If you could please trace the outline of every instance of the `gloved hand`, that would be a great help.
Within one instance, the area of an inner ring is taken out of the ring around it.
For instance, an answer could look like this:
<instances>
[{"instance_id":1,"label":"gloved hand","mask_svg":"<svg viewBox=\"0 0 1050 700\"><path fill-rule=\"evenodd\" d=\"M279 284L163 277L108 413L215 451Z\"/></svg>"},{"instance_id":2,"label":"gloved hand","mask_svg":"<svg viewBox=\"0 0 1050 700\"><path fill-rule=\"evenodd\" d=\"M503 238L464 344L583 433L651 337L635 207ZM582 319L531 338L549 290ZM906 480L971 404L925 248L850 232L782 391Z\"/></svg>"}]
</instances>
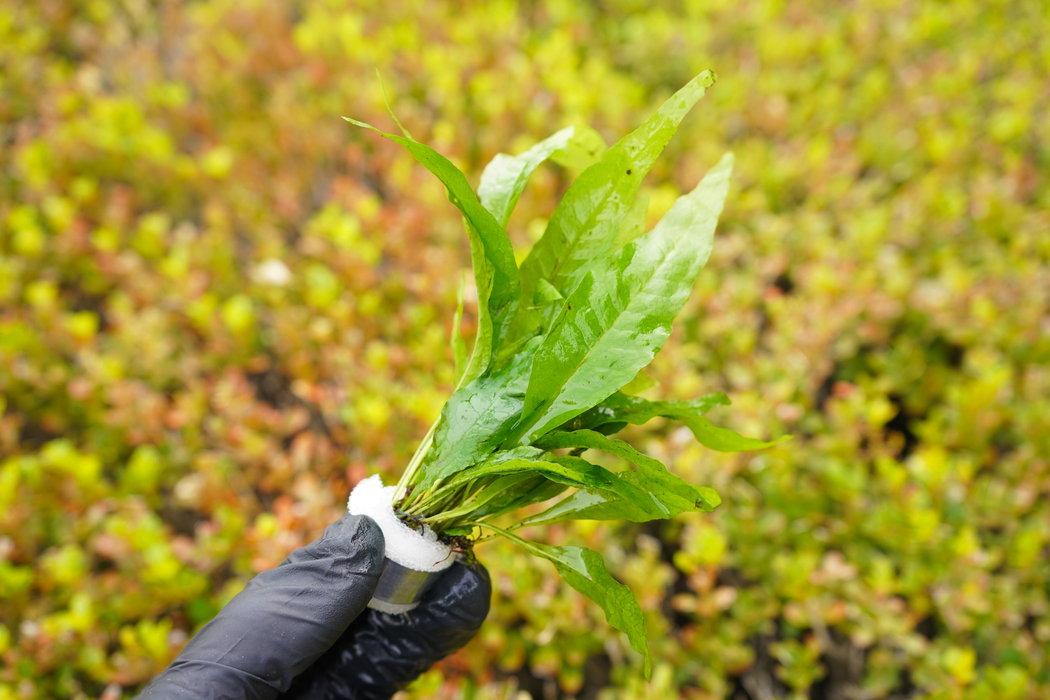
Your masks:
<instances>
[{"instance_id":1,"label":"gloved hand","mask_svg":"<svg viewBox=\"0 0 1050 700\"><path fill-rule=\"evenodd\" d=\"M140 700L191 698L205 700L299 698L315 700L386 700L437 661L466 645L481 625L489 610L491 583L483 566L455 563L428 592L418 608L404 615L390 615L366 608L382 570L384 546L383 533L370 517L346 515L328 527L321 538L293 552L282 564L253 578L188 644L176 660L141 693Z\"/></svg>"}]
</instances>

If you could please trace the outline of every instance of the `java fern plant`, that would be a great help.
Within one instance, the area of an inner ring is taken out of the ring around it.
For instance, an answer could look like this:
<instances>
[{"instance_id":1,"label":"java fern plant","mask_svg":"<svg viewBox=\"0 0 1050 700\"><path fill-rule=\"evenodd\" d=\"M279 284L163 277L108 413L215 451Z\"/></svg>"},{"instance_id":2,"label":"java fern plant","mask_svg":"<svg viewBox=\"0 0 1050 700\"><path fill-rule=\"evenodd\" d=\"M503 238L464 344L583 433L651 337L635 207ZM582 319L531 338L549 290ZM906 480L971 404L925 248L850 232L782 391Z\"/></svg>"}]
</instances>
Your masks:
<instances>
[{"instance_id":1,"label":"java fern plant","mask_svg":"<svg viewBox=\"0 0 1050 700\"><path fill-rule=\"evenodd\" d=\"M721 392L686 401L650 401L621 392L652 360L670 335L671 328L711 250L715 227L728 190L734 157L727 153L691 192L679 198L652 231L644 233L647 200L637 194L642 180L685 116L716 79L705 70L663 104L645 124L608 149L597 132L585 127L567 127L518 156L497 155L484 171L477 194L454 164L401 129L401 137L348 118L400 144L446 185L449 200L462 212L469 240L478 300L478 329L469 360L459 329L463 313L462 285L451 338L457 378L455 390L408 465L397 486L393 509L410 525L426 524L446 540L469 545L487 529L552 562L567 583L603 608L609 623L627 634L631 645L643 655L646 678L652 669L641 610L630 590L609 575L598 552L576 546L552 546L524 539L517 532L521 527L580 519L644 522L692 511L712 511L721 501L714 489L688 484L655 459L610 436L626 426L661 416L683 422L703 446L720 451L754 450L776 444L743 437L709 422L703 414L730 401ZM548 157L583 169L555 209L544 233L519 268L504 227L532 172ZM633 467L615 473L580 456L590 449L617 456ZM542 512L505 523L501 517L569 492Z\"/></svg>"}]
</instances>

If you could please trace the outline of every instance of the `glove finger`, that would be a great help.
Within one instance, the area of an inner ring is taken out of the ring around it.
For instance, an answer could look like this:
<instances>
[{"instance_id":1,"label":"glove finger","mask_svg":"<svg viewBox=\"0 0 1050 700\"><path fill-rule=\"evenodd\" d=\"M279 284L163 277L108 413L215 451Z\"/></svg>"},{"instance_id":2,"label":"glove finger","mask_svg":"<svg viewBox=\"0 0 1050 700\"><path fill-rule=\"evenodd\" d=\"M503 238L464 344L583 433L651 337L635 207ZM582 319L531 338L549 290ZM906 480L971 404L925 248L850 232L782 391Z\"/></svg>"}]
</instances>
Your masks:
<instances>
[{"instance_id":1,"label":"glove finger","mask_svg":"<svg viewBox=\"0 0 1050 700\"><path fill-rule=\"evenodd\" d=\"M387 700L435 663L463 647L475 634L488 614L491 598L491 583L487 570L479 563L469 566L457 562L444 574L427 594L417 609L405 614L392 615L369 609L355 621L325 655L304 675L296 679L284 700L314 698L332 700Z\"/></svg>"},{"instance_id":2,"label":"glove finger","mask_svg":"<svg viewBox=\"0 0 1050 700\"><path fill-rule=\"evenodd\" d=\"M178 697L271 699L287 689L291 682L337 641L351 623L363 611L376 586L384 557L384 536L374 521L366 516L345 515L327 528L322 537L292 553L281 565L256 576L214 619L204 626L167 670L151 683L141 697L153 700Z\"/></svg>"}]
</instances>

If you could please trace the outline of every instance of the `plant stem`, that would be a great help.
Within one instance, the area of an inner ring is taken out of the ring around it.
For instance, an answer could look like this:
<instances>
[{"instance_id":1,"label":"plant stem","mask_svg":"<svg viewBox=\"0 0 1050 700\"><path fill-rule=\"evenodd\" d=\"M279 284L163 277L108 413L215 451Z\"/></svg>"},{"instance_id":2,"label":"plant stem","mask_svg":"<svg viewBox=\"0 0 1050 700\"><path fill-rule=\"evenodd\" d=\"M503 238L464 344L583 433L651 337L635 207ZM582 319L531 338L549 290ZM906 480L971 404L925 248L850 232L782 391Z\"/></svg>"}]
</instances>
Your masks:
<instances>
[{"instance_id":1,"label":"plant stem","mask_svg":"<svg viewBox=\"0 0 1050 700\"><path fill-rule=\"evenodd\" d=\"M396 488L394 496L394 503L400 501L404 496L408 487L413 481L422 464L424 457L432 445L437 426L440 420L440 416L431 426L428 432L420 444L399 481Z\"/></svg>"},{"instance_id":2,"label":"plant stem","mask_svg":"<svg viewBox=\"0 0 1050 700\"><path fill-rule=\"evenodd\" d=\"M406 512L429 522L431 518L442 521L450 518L450 513L456 513L456 517L463 512L469 512L479 505L475 503L468 511L463 511L465 502L472 500L484 487L473 481L433 490L425 494L422 499L412 504Z\"/></svg>"},{"instance_id":3,"label":"plant stem","mask_svg":"<svg viewBox=\"0 0 1050 700\"><path fill-rule=\"evenodd\" d=\"M464 484L457 484L448 486L433 488L425 494L420 494L406 510L407 513L417 514L421 511L431 509L435 506L446 500L462 488Z\"/></svg>"},{"instance_id":4,"label":"plant stem","mask_svg":"<svg viewBox=\"0 0 1050 700\"><path fill-rule=\"evenodd\" d=\"M394 503L401 501L405 496L408 486L412 484L421 466L426 454L432 446L437 427L441 420L441 416L439 414L413 456L401 478L398 482L394 497ZM469 382L467 380L471 374L477 361L477 347L475 338L475 346L462 375L456 385L453 393Z\"/></svg>"},{"instance_id":5,"label":"plant stem","mask_svg":"<svg viewBox=\"0 0 1050 700\"><path fill-rule=\"evenodd\" d=\"M478 508L475 503L469 503L459 508L443 512L438 515L430 517L424 517L420 519L429 525L434 525L445 522L451 522L458 518L468 515Z\"/></svg>"},{"instance_id":6,"label":"plant stem","mask_svg":"<svg viewBox=\"0 0 1050 700\"><path fill-rule=\"evenodd\" d=\"M537 547L535 544L523 539L509 531L488 523L468 521L461 524L464 526L476 526L480 528L486 528L522 546L528 551L535 553Z\"/></svg>"}]
</instances>

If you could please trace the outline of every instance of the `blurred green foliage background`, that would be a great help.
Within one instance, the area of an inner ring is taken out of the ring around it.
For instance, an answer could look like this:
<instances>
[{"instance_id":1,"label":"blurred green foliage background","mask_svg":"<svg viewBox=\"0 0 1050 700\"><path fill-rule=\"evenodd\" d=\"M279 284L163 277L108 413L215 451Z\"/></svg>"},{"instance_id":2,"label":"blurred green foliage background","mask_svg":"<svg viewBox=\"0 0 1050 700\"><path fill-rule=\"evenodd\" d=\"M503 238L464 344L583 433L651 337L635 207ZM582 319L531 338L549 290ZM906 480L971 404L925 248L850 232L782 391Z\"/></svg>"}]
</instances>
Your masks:
<instances>
[{"instance_id":1,"label":"blurred green foliage background","mask_svg":"<svg viewBox=\"0 0 1050 700\"><path fill-rule=\"evenodd\" d=\"M643 602L657 663L652 684L641 681L640 660L591 605L559 583L550 566L499 542L478 548L496 583L493 612L476 641L414 685L408 698L602 698L1024 699L1050 697L1050 464L1050 76L1050 17L1042 0L798 0L449 2L445 0L0 0L0 699L130 697L255 573L273 566L339 516L351 485L375 470L396 477L451 390L452 364L447 345L460 273L470 262L458 215L435 180L396 146L345 125L342 114L390 127L374 71L381 69L398 115L415 136L451 157L473 180L497 151L518 152L564 125L589 123L614 142L701 69L713 68L721 79L690 117L646 182L652 223L727 150L736 151L737 169L713 255L674 334L648 374L661 383L645 396L681 399L723 389L735 402L713 419L757 437L794 433L796 439L765 452L726 456L702 450L686 432L655 424L632 432L635 444L724 495L719 511L649 526L584 523L532 535L595 547ZM536 174L508 228L520 251L527 250L575 173L550 164Z\"/></svg>"}]
</instances>

